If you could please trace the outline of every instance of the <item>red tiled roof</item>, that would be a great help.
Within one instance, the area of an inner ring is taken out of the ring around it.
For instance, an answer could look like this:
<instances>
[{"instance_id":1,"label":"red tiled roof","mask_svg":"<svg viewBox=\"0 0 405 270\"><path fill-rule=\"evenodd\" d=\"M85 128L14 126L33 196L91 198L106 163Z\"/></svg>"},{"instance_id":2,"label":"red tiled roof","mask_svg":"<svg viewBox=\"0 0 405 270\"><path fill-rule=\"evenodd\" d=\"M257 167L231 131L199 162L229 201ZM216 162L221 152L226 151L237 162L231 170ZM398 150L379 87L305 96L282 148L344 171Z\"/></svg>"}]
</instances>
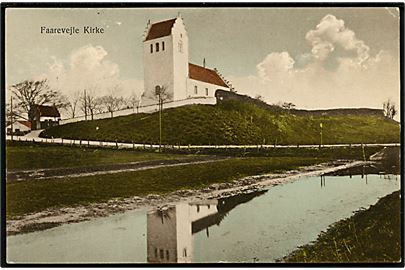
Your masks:
<instances>
[{"instance_id":1,"label":"red tiled roof","mask_svg":"<svg viewBox=\"0 0 405 270\"><path fill-rule=\"evenodd\" d=\"M39 114L40 116L49 117L60 117L60 114L57 108L53 106L51 106L37 105L37 110L38 108Z\"/></svg>"},{"instance_id":2,"label":"red tiled roof","mask_svg":"<svg viewBox=\"0 0 405 270\"><path fill-rule=\"evenodd\" d=\"M26 126L31 129L32 128L31 123L32 122L28 121L18 120L20 121L16 121Z\"/></svg>"},{"instance_id":3,"label":"red tiled roof","mask_svg":"<svg viewBox=\"0 0 405 270\"><path fill-rule=\"evenodd\" d=\"M171 34L171 30L176 19L172 19L170 20L164 21L152 24L152 25L145 40L145 41L154 39L170 35Z\"/></svg>"},{"instance_id":4,"label":"red tiled roof","mask_svg":"<svg viewBox=\"0 0 405 270\"><path fill-rule=\"evenodd\" d=\"M226 84L222 79L217 73L216 71L206 68L193 64L189 63L189 77L192 79L216 85L228 88Z\"/></svg>"}]
</instances>

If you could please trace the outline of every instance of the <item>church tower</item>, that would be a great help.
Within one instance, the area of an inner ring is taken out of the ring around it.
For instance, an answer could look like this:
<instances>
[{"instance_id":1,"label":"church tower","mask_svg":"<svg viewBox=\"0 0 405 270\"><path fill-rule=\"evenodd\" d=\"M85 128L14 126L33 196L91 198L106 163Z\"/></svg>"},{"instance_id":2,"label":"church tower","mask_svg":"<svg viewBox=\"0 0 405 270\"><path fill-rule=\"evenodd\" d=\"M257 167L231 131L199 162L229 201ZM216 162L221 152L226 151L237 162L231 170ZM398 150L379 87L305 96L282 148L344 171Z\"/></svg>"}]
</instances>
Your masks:
<instances>
[{"instance_id":1,"label":"church tower","mask_svg":"<svg viewBox=\"0 0 405 270\"><path fill-rule=\"evenodd\" d=\"M149 21L148 23L143 42L144 72L144 88L145 98L151 100L156 99L155 92L156 86L164 87L169 97L167 101L187 99L187 80L189 76L188 51L188 37L182 17L178 16L177 18L151 24Z\"/></svg>"}]
</instances>

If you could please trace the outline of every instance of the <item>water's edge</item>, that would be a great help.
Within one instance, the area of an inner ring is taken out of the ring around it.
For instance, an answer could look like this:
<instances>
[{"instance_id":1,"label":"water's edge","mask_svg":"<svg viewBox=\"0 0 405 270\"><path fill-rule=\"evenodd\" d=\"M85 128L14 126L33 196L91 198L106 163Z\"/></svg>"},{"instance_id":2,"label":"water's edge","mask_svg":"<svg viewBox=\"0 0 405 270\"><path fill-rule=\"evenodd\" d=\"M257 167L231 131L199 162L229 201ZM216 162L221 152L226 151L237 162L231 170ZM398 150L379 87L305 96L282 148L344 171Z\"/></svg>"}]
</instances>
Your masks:
<instances>
[{"instance_id":1,"label":"water's edge","mask_svg":"<svg viewBox=\"0 0 405 270\"><path fill-rule=\"evenodd\" d=\"M134 196L130 198L109 200L107 203L96 203L85 206L72 207L56 209L50 209L35 213L24 215L11 220L7 220L7 235L13 235L39 231L59 226L70 223L76 223L125 212L130 210L141 209L147 210L157 206L184 201L197 201L211 199L217 199L239 194L244 194L262 190L285 183L297 180L302 177L317 176L353 167L360 166L373 163L369 161L346 161L338 160L336 161L301 167L297 170L293 170L280 174L270 174L250 176L239 179L229 183L223 183L213 184L203 189L195 190L181 190L173 192L163 196L153 194L143 197Z\"/></svg>"}]
</instances>

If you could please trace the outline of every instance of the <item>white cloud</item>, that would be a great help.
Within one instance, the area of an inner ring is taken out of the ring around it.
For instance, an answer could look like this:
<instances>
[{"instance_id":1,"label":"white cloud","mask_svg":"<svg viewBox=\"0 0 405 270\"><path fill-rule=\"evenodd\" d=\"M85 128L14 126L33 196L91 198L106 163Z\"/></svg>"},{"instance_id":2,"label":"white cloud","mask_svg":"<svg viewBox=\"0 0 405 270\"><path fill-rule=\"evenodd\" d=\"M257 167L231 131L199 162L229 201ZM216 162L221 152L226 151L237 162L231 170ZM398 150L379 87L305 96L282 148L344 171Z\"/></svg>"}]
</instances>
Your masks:
<instances>
[{"instance_id":1,"label":"white cloud","mask_svg":"<svg viewBox=\"0 0 405 270\"><path fill-rule=\"evenodd\" d=\"M369 58L369 47L365 45L363 41L357 39L353 31L345 27L343 20L339 20L334 16L329 14L324 17L314 30L310 30L306 35L306 39L312 46L312 53L314 57L320 60L325 60L329 55L329 54L335 50L336 46L341 46L344 50L349 51L354 50L357 54L357 60L360 64Z\"/></svg>"},{"instance_id":2,"label":"white cloud","mask_svg":"<svg viewBox=\"0 0 405 270\"><path fill-rule=\"evenodd\" d=\"M252 96L262 95L268 103L275 103L282 101L292 102L301 108L363 107L382 108L382 103L390 97L399 106L399 62L387 52L381 51L375 55L370 55L370 49L364 42L356 37L355 33L344 25L344 21L338 19L332 15L326 15L314 29L307 32L306 39L312 47L310 52L298 56L293 59L288 52L270 52L257 66L257 73L246 77L227 76L238 92L248 94Z\"/></svg>"},{"instance_id":3,"label":"white cloud","mask_svg":"<svg viewBox=\"0 0 405 270\"><path fill-rule=\"evenodd\" d=\"M260 77L265 80L271 81L275 79L279 79L280 75L288 73L292 71L295 62L286 51L281 53L271 53L265 57L263 61L257 65L257 70Z\"/></svg>"},{"instance_id":4,"label":"white cloud","mask_svg":"<svg viewBox=\"0 0 405 270\"><path fill-rule=\"evenodd\" d=\"M86 89L95 89L97 97L108 94L115 89L113 94L117 95L128 96L134 93L141 94L143 87L143 81L135 79L124 79L120 78L119 66L117 64L107 60L107 51L101 46L86 45L72 52L68 59L64 61L53 57L53 62L49 64L48 71L40 76L47 78L52 86L58 89L64 94L69 96L78 91L83 91Z\"/></svg>"}]
</instances>

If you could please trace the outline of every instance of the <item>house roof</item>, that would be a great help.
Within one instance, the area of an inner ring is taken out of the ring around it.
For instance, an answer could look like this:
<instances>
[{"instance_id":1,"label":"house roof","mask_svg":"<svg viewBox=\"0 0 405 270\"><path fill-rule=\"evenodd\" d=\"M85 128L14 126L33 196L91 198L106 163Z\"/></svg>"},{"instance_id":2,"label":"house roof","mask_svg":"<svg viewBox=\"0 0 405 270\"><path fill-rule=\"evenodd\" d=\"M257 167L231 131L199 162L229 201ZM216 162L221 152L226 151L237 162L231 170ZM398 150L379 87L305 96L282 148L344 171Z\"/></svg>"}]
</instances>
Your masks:
<instances>
[{"instance_id":1,"label":"house roof","mask_svg":"<svg viewBox=\"0 0 405 270\"><path fill-rule=\"evenodd\" d=\"M60 114L57 108L53 106L37 105L37 110L38 108L39 114L40 116L49 117L60 117Z\"/></svg>"},{"instance_id":2,"label":"house roof","mask_svg":"<svg viewBox=\"0 0 405 270\"><path fill-rule=\"evenodd\" d=\"M29 121L20 120L16 122L22 123L21 124L26 126L27 127L31 129L32 128L31 123L30 121Z\"/></svg>"},{"instance_id":3,"label":"house roof","mask_svg":"<svg viewBox=\"0 0 405 270\"><path fill-rule=\"evenodd\" d=\"M145 40L146 41L162 37L167 36L171 34L171 30L176 20L177 19L171 19L169 20L168 20L152 24L150 28L147 36Z\"/></svg>"},{"instance_id":4,"label":"house roof","mask_svg":"<svg viewBox=\"0 0 405 270\"><path fill-rule=\"evenodd\" d=\"M204 67L189 63L189 77L192 79L216 85L228 88L228 87L221 77L218 74L215 70L209 69Z\"/></svg>"}]
</instances>

